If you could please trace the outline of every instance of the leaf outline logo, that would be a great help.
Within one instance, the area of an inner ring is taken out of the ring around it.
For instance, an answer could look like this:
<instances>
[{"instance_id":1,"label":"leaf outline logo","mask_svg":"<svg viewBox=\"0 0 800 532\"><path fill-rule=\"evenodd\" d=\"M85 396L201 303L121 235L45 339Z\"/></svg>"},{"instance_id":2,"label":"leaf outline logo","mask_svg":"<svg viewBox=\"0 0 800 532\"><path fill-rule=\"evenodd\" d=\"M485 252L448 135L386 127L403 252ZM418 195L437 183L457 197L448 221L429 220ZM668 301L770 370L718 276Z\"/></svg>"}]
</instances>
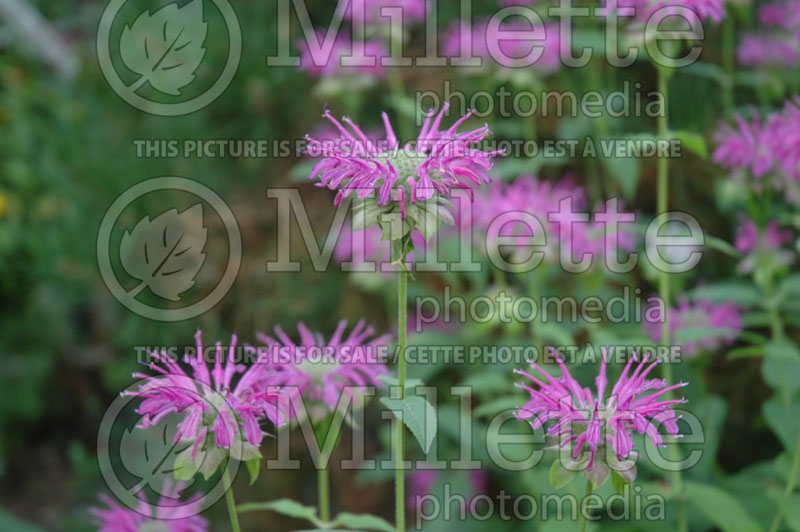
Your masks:
<instances>
[{"instance_id":1,"label":"leaf outline logo","mask_svg":"<svg viewBox=\"0 0 800 532\"><path fill-rule=\"evenodd\" d=\"M196 283L195 278L205 262L206 256L204 249L208 234L208 228L203 225L203 203L198 203L180 212L176 209L170 209L152 219L147 215L138 221L132 230L126 229L123 234L120 246L120 263L128 274L141 282L127 293L134 298L145 288L149 288L156 296L172 301L180 301L180 295L193 287Z\"/></svg>"},{"instance_id":2,"label":"leaf outline logo","mask_svg":"<svg viewBox=\"0 0 800 532\"><path fill-rule=\"evenodd\" d=\"M208 23L203 20L203 0L194 0L180 8L176 2L163 7L154 13L148 10L139 15L131 25L126 24L121 34L119 48L122 62L140 77L127 88L134 93L146 83L158 91L173 96L181 96L181 90L196 79L195 73L205 56L206 50L204 45L208 32Z\"/></svg>"}]
</instances>

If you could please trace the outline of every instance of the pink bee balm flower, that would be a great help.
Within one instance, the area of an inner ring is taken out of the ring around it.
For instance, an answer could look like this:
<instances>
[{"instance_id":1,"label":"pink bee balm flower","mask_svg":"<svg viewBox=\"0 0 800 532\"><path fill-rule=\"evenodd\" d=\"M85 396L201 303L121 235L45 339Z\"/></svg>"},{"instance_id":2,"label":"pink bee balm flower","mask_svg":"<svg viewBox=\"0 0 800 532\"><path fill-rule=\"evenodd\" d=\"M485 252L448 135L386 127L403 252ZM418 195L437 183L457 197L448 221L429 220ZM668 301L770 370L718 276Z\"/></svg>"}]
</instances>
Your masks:
<instances>
[{"instance_id":1,"label":"pink bee balm flower","mask_svg":"<svg viewBox=\"0 0 800 532\"><path fill-rule=\"evenodd\" d=\"M791 68L800 64L800 49L795 38L774 35L754 35L750 34L742 37L737 49L737 57L741 65L759 67L786 67Z\"/></svg>"},{"instance_id":2,"label":"pink bee balm flower","mask_svg":"<svg viewBox=\"0 0 800 532\"><path fill-rule=\"evenodd\" d=\"M724 123L715 135L718 146L712 154L713 161L724 168L738 170L750 170L755 178L761 178L773 169L774 163L773 152L771 148L771 139L770 130L764 127L760 119L753 112L753 117L749 121L740 116L735 117L736 128Z\"/></svg>"},{"instance_id":3,"label":"pink bee balm flower","mask_svg":"<svg viewBox=\"0 0 800 532\"><path fill-rule=\"evenodd\" d=\"M354 25L382 23L388 23L395 16L394 12L398 7L402 11L402 24L423 21L427 15L428 5L427 0L352 0L345 13L346 18L350 19Z\"/></svg>"},{"instance_id":4,"label":"pink bee balm flower","mask_svg":"<svg viewBox=\"0 0 800 532\"><path fill-rule=\"evenodd\" d=\"M587 387L582 387L570 374L562 360L552 352L561 370L561 377L553 377L534 361L531 365L541 376L535 376L521 370L514 371L532 382L533 386L523 383L517 385L530 393L530 400L515 413L517 419L528 422L535 431L550 420L557 421L546 431L559 440L559 447L574 446L572 456L576 461L587 449L589 454L585 472L592 471L600 449L610 445L619 461L629 456L634 446L632 431L648 435L656 447L662 446L663 439L657 427L662 424L671 436L679 438L677 422L679 417L673 410L673 405L685 403L685 399L664 399L665 395L688 384L683 382L670 386L662 379L647 379L648 375L658 363L658 359L648 363L646 358L631 371L635 357L630 359L607 398L605 394L608 382L606 375L607 357L604 349L602 366L595 382L597 388L596 395Z\"/></svg>"},{"instance_id":5,"label":"pink bee balm flower","mask_svg":"<svg viewBox=\"0 0 800 532\"><path fill-rule=\"evenodd\" d=\"M777 165L787 179L800 182L800 96L796 96L791 100L787 101L783 109L770 115L765 127L770 133L772 153L776 160Z\"/></svg>"},{"instance_id":6,"label":"pink bee balm flower","mask_svg":"<svg viewBox=\"0 0 800 532\"><path fill-rule=\"evenodd\" d=\"M657 12L673 16L678 15L682 21L686 19L685 10L693 11L700 20L705 21L711 20L715 23L721 22L725 15L725 0L618 0L617 5L618 9L634 8L634 12L628 16L633 16L635 21L639 23L644 23Z\"/></svg>"},{"instance_id":7,"label":"pink bee balm flower","mask_svg":"<svg viewBox=\"0 0 800 532\"><path fill-rule=\"evenodd\" d=\"M669 314L671 339L682 346L682 354L688 357L696 356L701 350L713 351L725 344L731 344L742 330L741 312L736 305L729 303L715 303L701 299L691 303L684 298L677 306L670 309ZM644 327L650 334L654 341L658 342L662 341L662 316L652 321L644 320Z\"/></svg>"},{"instance_id":8,"label":"pink bee balm flower","mask_svg":"<svg viewBox=\"0 0 800 532\"><path fill-rule=\"evenodd\" d=\"M782 249L782 246L792 241L794 237L790 230L781 230L776 220L769 221L761 232L754 222L746 217L742 217L740 224L735 233L735 248L745 256L737 267L740 274L753 273L760 264L772 268L779 268L790 265L794 259L794 254L790 251Z\"/></svg>"},{"instance_id":9,"label":"pink bee balm flower","mask_svg":"<svg viewBox=\"0 0 800 532\"><path fill-rule=\"evenodd\" d=\"M318 152L323 157L312 170L310 179L319 179L318 185L338 191L334 203L338 206L342 200L354 192L362 199L370 198L385 213L398 209L403 220L407 220L412 229L422 227L426 209L437 207L453 188L470 190L490 181L487 172L491 167L491 158L502 151L486 152L472 146L482 141L489 135L488 125L459 134L458 129L472 115L470 111L445 130L441 130L441 123L450 105L445 104L436 116L429 113L415 142L401 146L386 114L382 113L386 134L386 141L377 143L369 140L360 128L346 116L341 123L326 110L324 116L340 131L341 139L332 143L324 142L308 137L309 153ZM441 208L437 214L449 222L445 216ZM436 201L436 205L428 205L427 201ZM378 220L375 212L375 220L369 220L368 224Z\"/></svg>"},{"instance_id":10,"label":"pink bee balm flower","mask_svg":"<svg viewBox=\"0 0 800 532\"><path fill-rule=\"evenodd\" d=\"M800 0L790 0L786 1L782 1L766 4L760 7L758 11L759 19L762 24L768 26L773 26L791 30L800 28Z\"/></svg>"},{"instance_id":11,"label":"pink bee balm flower","mask_svg":"<svg viewBox=\"0 0 800 532\"><path fill-rule=\"evenodd\" d=\"M266 345L279 382L289 390L294 389L311 402L321 401L330 411L334 411L342 393L351 395L350 387L365 387L370 385L380 388L384 383L378 378L389 373L383 362L389 343L389 335L384 335L370 339L375 330L363 321L359 321L348 336L343 336L348 323L344 320L339 323L330 340L326 341L321 333L314 333L301 322L298 326L300 342L296 344L279 326L274 328L275 338L262 333L257 333L257 338Z\"/></svg>"},{"instance_id":12,"label":"pink bee balm flower","mask_svg":"<svg viewBox=\"0 0 800 532\"><path fill-rule=\"evenodd\" d=\"M191 377L165 352L151 354L158 362L151 362L148 367L158 374L154 376L137 373L133 376L147 381L130 395L144 398L136 413L143 414L140 429L155 425L166 415L174 412L185 415L178 427L174 441L193 440L190 459L195 460L209 433L213 433L216 449L230 450L233 443L242 446L242 452L248 455L256 454L263 437L260 421L268 418L276 427L283 423L282 406L285 400L274 387L270 387L265 365L258 363L248 368L235 360L237 339L234 334L226 355L219 341L216 346L214 367L210 372L205 362L200 330L195 335L197 352L196 356L187 356L185 362L194 370ZM238 375L238 382L234 385L234 378Z\"/></svg>"},{"instance_id":13,"label":"pink bee balm flower","mask_svg":"<svg viewBox=\"0 0 800 532\"><path fill-rule=\"evenodd\" d=\"M471 28L462 21L457 21L443 32L442 51L446 57L454 58L459 56L478 57L505 67L520 67L533 68L543 74L553 73L561 67L561 52L565 44L560 38L558 24L552 23L544 25L544 33L540 35L534 33L531 23L512 20L501 24L496 30L490 31L488 19L477 20ZM541 54L538 58L528 57L533 51L535 47L541 47ZM492 50L489 43L496 43L499 50Z\"/></svg>"},{"instance_id":14,"label":"pink bee balm flower","mask_svg":"<svg viewBox=\"0 0 800 532\"><path fill-rule=\"evenodd\" d=\"M482 193L481 208L476 210L473 216L475 225L484 234L497 218L512 212L523 212L533 215L539 222L544 230L548 247L545 251L545 256L549 263L558 259L558 251L559 223L549 221L549 215L558 211L560 200L571 198L575 209L585 207L587 202L585 190L576 184L570 175L558 181L540 180L532 176L522 176L509 183L496 182ZM520 221L510 221L502 225L498 236L507 237L516 237L521 245L534 235L531 226ZM584 234L587 229L587 224L573 224L573 243L586 242L587 238ZM576 245L573 249L580 247Z\"/></svg>"},{"instance_id":15,"label":"pink bee balm flower","mask_svg":"<svg viewBox=\"0 0 800 532\"><path fill-rule=\"evenodd\" d=\"M92 508L91 511L99 528L97 532L205 532L209 530L207 521L200 515L200 500L181 503L179 499L181 488L181 483L174 487L167 484L155 510L143 501L137 510L122 507L107 495L101 495L101 499L108 508Z\"/></svg>"},{"instance_id":16,"label":"pink bee balm flower","mask_svg":"<svg viewBox=\"0 0 800 532\"><path fill-rule=\"evenodd\" d=\"M327 48L323 46L325 37L324 33L316 32L314 36L319 46L314 47L304 40L297 41L300 54L300 68L315 77L337 77L359 75L365 75L369 77L383 77L385 72L380 59L390 56L384 42L376 39L365 39L363 50L354 49L351 37L345 31L337 34L331 46Z\"/></svg>"}]
</instances>

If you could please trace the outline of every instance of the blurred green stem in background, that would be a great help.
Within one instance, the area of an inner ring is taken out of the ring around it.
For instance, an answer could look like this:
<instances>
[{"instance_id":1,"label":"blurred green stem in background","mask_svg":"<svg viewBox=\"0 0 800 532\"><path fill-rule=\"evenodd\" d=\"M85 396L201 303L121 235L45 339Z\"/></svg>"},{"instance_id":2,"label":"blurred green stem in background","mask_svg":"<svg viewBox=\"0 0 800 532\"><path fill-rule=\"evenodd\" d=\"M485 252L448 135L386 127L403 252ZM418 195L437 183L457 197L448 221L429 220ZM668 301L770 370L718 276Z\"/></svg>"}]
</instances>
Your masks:
<instances>
[{"instance_id":1,"label":"blurred green stem in background","mask_svg":"<svg viewBox=\"0 0 800 532\"><path fill-rule=\"evenodd\" d=\"M722 61L725 74L725 84L723 88L723 101L725 118L728 119L732 118L735 104L734 99L734 78L736 45L735 40L735 19L733 9L729 8L728 12L722 23Z\"/></svg>"},{"instance_id":2,"label":"blurred green stem in background","mask_svg":"<svg viewBox=\"0 0 800 532\"><path fill-rule=\"evenodd\" d=\"M588 514L586 509L587 501L592 494L593 489L592 482L587 478L587 485L583 504L582 505L582 520L580 532L585 532L587 527L588 521Z\"/></svg>"},{"instance_id":3,"label":"blurred green stem in background","mask_svg":"<svg viewBox=\"0 0 800 532\"><path fill-rule=\"evenodd\" d=\"M329 473L330 459L334 449L336 449L340 435L340 430L344 416L344 412L337 408L333 415L328 417L328 429L326 433L319 429L316 435L320 451L318 467L318 501L320 518L324 523L329 523L331 519L330 506L330 490ZM326 445L328 441L332 442L330 446Z\"/></svg>"},{"instance_id":4,"label":"blurred green stem in background","mask_svg":"<svg viewBox=\"0 0 800 532\"><path fill-rule=\"evenodd\" d=\"M393 241L393 257L399 268L397 273L398 285L397 317L398 321L398 348L399 352L398 365L398 382L400 389L400 399L404 398L406 378L406 362L405 357L407 333L407 295L408 273L405 266L406 254L406 243L403 239ZM397 532L405 532L405 484L404 471L402 467L404 454L404 434L405 426L401 420L397 420L395 427L395 451L396 455L395 466L395 494L396 526Z\"/></svg>"},{"instance_id":5,"label":"blurred green stem in background","mask_svg":"<svg viewBox=\"0 0 800 532\"><path fill-rule=\"evenodd\" d=\"M228 465L226 462L223 466L223 482L225 490L227 507L233 532L241 532L233 494L232 485L228 469Z\"/></svg>"},{"instance_id":6,"label":"blurred green stem in background","mask_svg":"<svg viewBox=\"0 0 800 532\"><path fill-rule=\"evenodd\" d=\"M673 72L669 67L656 64L658 79L658 91L664 99L663 113L657 117L657 135L660 140L668 139L670 134L668 120L669 107L668 102L668 84ZM657 161L657 213L660 215L668 212L668 201L669 189L668 182L669 174L668 157L659 157ZM670 273L662 270L659 274L659 296L665 309L664 319L662 323L662 345L669 345L671 341L670 334ZM678 527L679 532L688 532L688 526L683 489L682 475L680 470L674 470L673 475L673 490L677 497ZM671 361L662 365L664 378L667 382L667 386L671 386L674 381L672 373ZM670 445L670 455L674 463L679 462L678 450L675 445Z\"/></svg>"},{"instance_id":7,"label":"blurred green stem in background","mask_svg":"<svg viewBox=\"0 0 800 532\"><path fill-rule=\"evenodd\" d=\"M791 469L784 492L783 500L779 501L778 511L777 512L770 528L770 532L776 532L779 530L782 520L784 509L787 504L789 504L789 498L795 489L800 471L800 437L798 437Z\"/></svg>"}]
</instances>

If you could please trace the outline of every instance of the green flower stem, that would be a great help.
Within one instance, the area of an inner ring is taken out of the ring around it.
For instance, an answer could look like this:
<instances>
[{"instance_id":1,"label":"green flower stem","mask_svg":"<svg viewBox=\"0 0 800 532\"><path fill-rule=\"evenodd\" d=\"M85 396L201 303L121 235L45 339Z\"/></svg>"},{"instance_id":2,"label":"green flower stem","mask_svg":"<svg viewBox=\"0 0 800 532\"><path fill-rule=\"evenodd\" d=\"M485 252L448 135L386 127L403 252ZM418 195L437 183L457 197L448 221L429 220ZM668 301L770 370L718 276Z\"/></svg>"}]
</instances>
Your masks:
<instances>
[{"instance_id":1,"label":"green flower stem","mask_svg":"<svg viewBox=\"0 0 800 532\"><path fill-rule=\"evenodd\" d=\"M232 529L233 532L241 532L233 494L232 485L227 465L227 462L223 467L223 483L226 495L226 501Z\"/></svg>"},{"instance_id":2,"label":"green flower stem","mask_svg":"<svg viewBox=\"0 0 800 532\"><path fill-rule=\"evenodd\" d=\"M665 139L669 136L668 113L668 83L672 73L667 67L656 65L658 76L658 91L664 99L664 113L657 118L657 133L659 139ZM668 212L669 182L669 163L667 157L660 157L657 161L657 211L659 215ZM662 326L662 342L665 346L670 344L670 276L669 272L661 271L659 275L659 296L662 300L665 308L665 314ZM688 532L688 526L683 489L682 475L680 470L675 470L673 474L673 491L677 496L678 528L679 532ZM671 364L669 362L662 364L663 375L669 387L674 382ZM677 462L679 458L679 451L675 445L670 445L670 455L673 462Z\"/></svg>"},{"instance_id":3,"label":"green flower stem","mask_svg":"<svg viewBox=\"0 0 800 532\"><path fill-rule=\"evenodd\" d=\"M725 115L727 119L733 117L734 103L734 78L736 45L735 40L735 17L732 9L730 9L722 24L722 58L723 68L726 75L723 90L723 100Z\"/></svg>"},{"instance_id":4,"label":"green flower stem","mask_svg":"<svg viewBox=\"0 0 800 532\"><path fill-rule=\"evenodd\" d=\"M329 475L328 464L321 464L318 470L318 499L320 519L325 522L330 522L330 507L329 484Z\"/></svg>"},{"instance_id":5,"label":"green flower stem","mask_svg":"<svg viewBox=\"0 0 800 532\"><path fill-rule=\"evenodd\" d=\"M399 257L399 269L397 275L398 285L397 315L398 329L398 348L399 352L398 365L398 380L400 388L400 398L404 397L406 378L406 361L405 357L407 338L407 295L408 273L405 268L406 253L404 240L399 240L394 255ZM398 420L395 426L395 492L396 526L397 532L405 532L405 479L402 467L404 452L404 424Z\"/></svg>"},{"instance_id":6,"label":"green flower stem","mask_svg":"<svg viewBox=\"0 0 800 532\"><path fill-rule=\"evenodd\" d=\"M329 523L331 519L330 504L330 491L329 468L331 455L338 443L342 419L345 415L338 410L329 418L328 435L318 434L317 438L320 448L318 475L318 501L320 518L324 523ZM325 441L332 437L333 444L330 450L325 449Z\"/></svg>"},{"instance_id":7,"label":"green flower stem","mask_svg":"<svg viewBox=\"0 0 800 532\"><path fill-rule=\"evenodd\" d=\"M591 496L593 489L592 482L587 479L587 485L584 499L583 503L578 506L582 507L585 511L586 500ZM585 532L588 524L588 515L584 516L583 515L580 532Z\"/></svg>"},{"instance_id":8,"label":"green flower stem","mask_svg":"<svg viewBox=\"0 0 800 532\"><path fill-rule=\"evenodd\" d=\"M793 492L797 483L800 472L800 437L798 437L791 469L790 473L784 493L784 499L787 499ZM787 503L786 500L780 502L776 515L770 528L770 532L776 532L778 531L782 521L784 508Z\"/></svg>"}]
</instances>

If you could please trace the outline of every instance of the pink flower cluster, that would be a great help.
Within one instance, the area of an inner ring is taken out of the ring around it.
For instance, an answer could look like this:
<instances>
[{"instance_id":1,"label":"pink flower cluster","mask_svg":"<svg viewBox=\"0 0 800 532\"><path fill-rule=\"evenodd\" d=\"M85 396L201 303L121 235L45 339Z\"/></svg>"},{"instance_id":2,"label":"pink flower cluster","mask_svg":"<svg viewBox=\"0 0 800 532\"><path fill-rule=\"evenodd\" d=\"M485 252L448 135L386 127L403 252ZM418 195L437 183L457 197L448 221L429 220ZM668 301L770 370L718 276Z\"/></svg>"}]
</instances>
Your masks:
<instances>
[{"instance_id":1,"label":"pink flower cluster","mask_svg":"<svg viewBox=\"0 0 800 532\"><path fill-rule=\"evenodd\" d=\"M440 478L440 472L436 470L423 469L414 472L408 476L408 487L409 494L407 498L407 506L415 509L420 512L426 496L433 495L436 485ZM470 508L474 508L479 500L475 496L487 494L488 486L487 476L485 472L481 470L469 471L466 481L467 493L463 494L468 501Z\"/></svg>"},{"instance_id":2,"label":"pink flower cluster","mask_svg":"<svg viewBox=\"0 0 800 532\"><path fill-rule=\"evenodd\" d=\"M743 217L735 234L735 248L745 256L737 267L740 274L751 273L761 264L765 264L771 268L779 268L790 265L794 260L794 253L788 250L783 249L784 245L793 241L794 237L790 230L781 230L777 221L773 220L769 221L761 231L754 222L748 218Z\"/></svg>"},{"instance_id":3,"label":"pink flower cluster","mask_svg":"<svg viewBox=\"0 0 800 532\"><path fill-rule=\"evenodd\" d=\"M355 25L365 24L369 25L378 23L387 24L396 9L402 10L402 20L404 25L408 23L423 21L428 13L428 0L351 0L344 15Z\"/></svg>"},{"instance_id":4,"label":"pink flower cluster","mask_svg":"<svg viewBox=\"0 0 800 532\"><path fill-rule=\"evenodd\" d=\"M363 387L371 385L379 388L385 385L378 378L389 373L382 360L388 354L389 336L385 335L372 338L375 331L362 320L358 322L351 332L345 337L347 321L341 321L330 339L326 341L322 334L313 332L302 323L298 324L299 343L294 342L280 327L274 327L274 337L258 332L257 337L268 349L268 365L271 371L271 381L286 389L296 390L311 402L321 402L331 411L335 410L341 394L352 396L351 387Z\"/></svg>"},{"instance_id":5,"label":"pink flower cluster","mask_svg":"<svg viewBox=\"0 0 800 532\"><path fill-rule=\"evenodd\" d=\"M251 446L258 447L264 436L259 422L268 420L278 427L285 422L281 398L264 366L257 364L247 367L237 362L236 355L237 337L233 335L227 354L219 341L216 346L214 367L210 372L206 364L200 330L196 335L197 354L194 358L187 356L185 362L194 370L191 377L165 352L151 354L161 363L150 362L149 366L155 376L138 373L133 375L146 381L137 389L129 394L143 399L136 413L142 414L141 429L157 424L165 415L175 412L185 415L176 432L176 442L182 440L195 440L190 456L194 461L208 434L213 432L216 449L230 449L236 438L242 444L242 436ZM234 385L234 378L238 376L238 382Z\"/></svg>"},{"instance_id":6,"label":"pink flower cluster","mask_svg":"<svg viewBox=\"0 0 800 532\"><path fill-rule=\"evenodd\" d=\"M101 499L108 508L93 508L91 511L99 527L98 532L135 532L152 531L175 532L205 532L209 530L207 521L199 515L201 500L181 502L179 500L183 485L179 483L173 487L167 480L158 504L151 507L143 501L136 510L122 507L107 495L101 495Z\"/></svg>"},{"instance_id":7,"label":"pink flower cluster","mask_svg":"<svg viewBox=\"0 0 800 532\"><path fill-rule=\"evenodd\" d=\"M685 21L687 10L694 12L699 19L703 21L711 20L715 23L721 22L725 15L725 0L617 0L616 5L621 17L632 17L632 21L639 24L647 22L656 12L670 16L678 15ZM606 0L605 5L610 10L609 2ZM629 8L633 8L632 13Z\"/></svg>"},{"instance_id":8,"label":"pink flower cluster","mask_svg":"<svg viewBox=\"0 0 800 532\"><path fill-rule=\"evenodd\" d=\"M531 176L522 176L509 183L498 182L487 188L480 202L480 207L473 212L474 225L484 234L498 217L514 212L521 212L533 215L542 224L547 242L544 258L549 262L558 261L561 233L561 223L550 220L550 215L559 211L561 201L567 199L571 200L573 210L586 210L588 200L584 189L576 184L573 177L567 176L556 182L541 180ZM621 223L618 231L610 236L616 244L612 249L607 249L604 235L605 225L593 220L585 223L571 223L570 243L573 254L577 258L587 253L597 256L616 253L617 246L628 251L634 250L635 242L635 234ZM521 245L534 235L530 224L520 221L509 221L501 226L499 236L506 237L516 237ZM597 211L603 211L602 205Z\"/></svg>"},{"instance_id":9,"label":"pink flower cluster","mask_svg":"<svg viewBox=\"0 0 800 532\"><path fill-rule=\"evenodd\" d=\"M442 41L442 52L448 58L465 57L478 57L503 67L523 66L536 69L538 73L547 74L560 70L562 49L566 44L560 37L558 23L549 23L544 26L543 31L534 31L531 23L514 20L501 24L496 28L490 27L488 19L480 19L470 27L462 21L457 21L444 31Z\"/></svg>"},{"instance_id":10,"label":"pink flower cluster","mask_svg":"<svg viewBox=\"0 0 800 532\"><path fill-rule=\"evenodd\" d=\"M783 109L772 113L764 120L759 119L754 113L750 120L740 116L736 118L735 127L727 124L722 125L716 134L717 147L711 156L715 162L725 168L737 171L750 171L755 178L761 178L769 174L776 174L779 178L794 181L800 181L800 96L786 102Z\"/></svg>"},{"instance_id":11,"label":"pink flower cluster","mask_svg":"<svg viewBox=\"0 0 800 532\"><path fill-rule=\"evenodd\" d=\"M628 361L619 378L607 397L607 357L604 349L602 366L595 380L596 393L578 383L555 352L552 353L561 370L561 376L553 377L534 361L531 365L538 375L533 375L521 370L514 371L531 382L517 385L531 394L529 401L516 412L517 419L528 422L535 431L550 421L555 421L546 432L556 438L560 448L572 446L572 458L579 461L588 450L586 471L592 471L597 459L603 460L609 458L600 450L608 446L612 448L618 460L626 459L634 448L633 431L647 435L656 447L662 446L664 440L658 428L662 425L671 436L679 438L677 422L679 417L673 409L674 405L685 403L686 399L665 399L666 394L687 385L683 382L670 386L663 379L647 378L660 360L637 362L632 372L635 356Z\"/></svg>"},{"instance_id":12,"label":"pink flower cluster","mask_svg":"<svg viewBox=\"0 0 800 532\"><path fill-rule=\"evenodd\" d=\"M326 45L324 32L315 32L316 43L309 43L304 40L298 41L297 45L300 52L300 68L313 77L340 77L358 75L364 75L368 77L382 77L386 74L381 62L382 58L389 57L389 53L384 41L377 39L366 39L362 50L355 46L349 34L345 32L340 32Z\"/></svg>"},{"instance_id":13,"label":"pink flower cluster","mask_svg":"<svg viewBox=\"0 0 800 532\"><path fill-rule=\"evenodd\" d=\"M762 5L758 11L759 20L763 25L781 28L791 31L800 31L800 0L784 0Z\"/></svg>"},{"instance_id":14,"label":"pink flower cluster","mask_svg":"<svg viewBox=\"0 0 800 532\"><path fill-rule=\"evenodd\" d=\"M458 132L459 127L470 117L471 111L460 118L446 130L441 130L441 123L450 106L446 103L438 114L427 116L415 143L410 143L403 146L397 138L386 113L382 113L386 134L386 141L377 143L367 138L363 131L346 116L340 123L326 110L324 115L339 131L341 138L331 143L308 137L309 150L318 151L323 157L311 171L310 179L319 178L319 185L338 191L334 204L338 206L342 200L354 192L361 198L367 198L377 194L377 206L387 206L392 202L398 206L403 220L407 217L409 207L438 195L446 196L453 187L470 190L490 181L487 172L492 166L491 160L499 151L485 152L473 146L489 136L488 125L465 132Z\"/></svg>"},{"instance_id":15,"label":"pink flower cluster","mask_svg":"<svg viewBox=\"0 0 800 532\"><path fill-rule=\"evenodd\" d=\"M737 59L743 66L762 67L794 68L800 64L800 47L796 36L747 34L742 37L737 49Z\"/></svg>"},{"instance_id":16,"label":"pink flower cluster","mask_svg":"<svg viewBox=\"0 0 800 532\"><path fill-rule=\"evenodd\" d=\"M698 300L690 303L685 297L678 305L669 310L669 323L671 342L682 345L682 355L689 357L695 356L702 350L713 351L719 348L723 343L731 344L742 330L741 310L733 303L716 303L705 300ZM645 320L644 326L656 343L662 341L662 326L663 316L659 316L652 321Z\"/></svg>"}]
</instances>

